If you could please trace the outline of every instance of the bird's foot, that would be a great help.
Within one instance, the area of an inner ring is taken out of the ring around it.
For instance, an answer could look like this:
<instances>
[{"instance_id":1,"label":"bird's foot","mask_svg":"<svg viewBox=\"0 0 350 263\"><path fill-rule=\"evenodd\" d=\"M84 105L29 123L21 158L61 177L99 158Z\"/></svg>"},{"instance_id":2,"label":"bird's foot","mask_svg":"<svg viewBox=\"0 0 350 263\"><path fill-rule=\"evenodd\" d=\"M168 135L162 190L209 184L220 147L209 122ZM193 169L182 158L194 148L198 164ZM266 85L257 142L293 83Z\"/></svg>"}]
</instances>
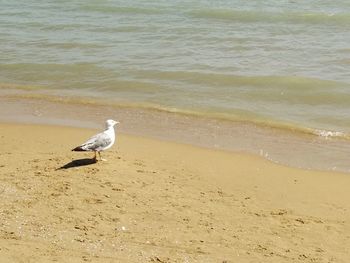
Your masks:
<instances>
[{"instance_id":1,"label":"bird's foot","mask_svg":"<svg viewBox=\"0 0 350 263\"><path fill-rule=\"evenodd\" d=\"M107 161L107 159L101 158L100 157L100 161Z\"/></svg>"}]
</instances>

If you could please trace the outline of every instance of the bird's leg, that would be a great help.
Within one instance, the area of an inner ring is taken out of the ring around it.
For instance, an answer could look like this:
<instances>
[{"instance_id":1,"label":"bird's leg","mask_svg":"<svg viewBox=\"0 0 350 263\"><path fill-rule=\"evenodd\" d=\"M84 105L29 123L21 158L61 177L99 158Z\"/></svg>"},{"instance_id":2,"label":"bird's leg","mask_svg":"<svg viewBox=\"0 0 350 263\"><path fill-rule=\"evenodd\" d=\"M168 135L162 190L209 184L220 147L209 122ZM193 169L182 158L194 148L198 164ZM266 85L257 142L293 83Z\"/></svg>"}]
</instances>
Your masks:
<instances>
[{"instance_id":1,"label":"bird's leg","mask_svg":"<svg viewBox=\"0 0 350 263\"><path fill-rule=\"evenodd\" d=\"M96 163L97 162L97 158L96 151L94 151L94 155L93 159Z\"/></svg>"},{"instance_id":2,"label":"bird's leg","mask_svg":"<svg viewBox=\"0 0 350 263\"><path fill-rule=\"evenodd\" d=\"M98 152L99 156L101 161L107 161L107 160L102 158L100 152Z\"/></svg>"}]
</instances>

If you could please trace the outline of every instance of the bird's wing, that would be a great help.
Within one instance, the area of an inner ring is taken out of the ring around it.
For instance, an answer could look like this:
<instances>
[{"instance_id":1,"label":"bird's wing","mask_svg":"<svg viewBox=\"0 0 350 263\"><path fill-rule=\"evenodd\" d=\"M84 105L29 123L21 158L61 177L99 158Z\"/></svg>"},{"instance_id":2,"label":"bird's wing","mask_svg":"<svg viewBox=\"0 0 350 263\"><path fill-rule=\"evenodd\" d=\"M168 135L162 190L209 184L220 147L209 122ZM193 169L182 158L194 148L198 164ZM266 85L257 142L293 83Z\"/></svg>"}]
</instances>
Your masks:
<instances>
[{"instance_id":1,"label":"bird's wing","mask_svg":"<svg viewBox=\"0 0 350 263\"><path fill-rule=\"evenodd\" d=\"M80 146L81 149L86 151L90 151L101 150L106 147L111 143L112 143L112 139L106 133L102 132L90 138L90 139Z\"/></svg>"}]
</instances>

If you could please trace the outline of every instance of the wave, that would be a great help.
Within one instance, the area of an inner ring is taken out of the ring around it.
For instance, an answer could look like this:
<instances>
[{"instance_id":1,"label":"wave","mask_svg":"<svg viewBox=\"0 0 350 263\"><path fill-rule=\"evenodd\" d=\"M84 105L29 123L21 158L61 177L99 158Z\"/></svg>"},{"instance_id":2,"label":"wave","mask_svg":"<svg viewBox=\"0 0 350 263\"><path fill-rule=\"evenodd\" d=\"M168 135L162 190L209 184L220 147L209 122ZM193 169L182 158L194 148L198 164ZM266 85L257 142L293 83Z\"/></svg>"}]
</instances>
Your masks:
<instances>
[{"instance_id":1,"label":"wave","mask_svg":"<svg viewBox=\"0 0 350 263\"><path fill-rule=\"evenodd\" d=\"M255 11L243 11L239 10L227 9L202 9L200 10L190 11L188 15L195 18L212 19L218 19L236 22L254 23L258 22L275 23L290 23L315 24L329 24L347 26L350 22L350 13L329 13L331 14L323 13L318 13L286 12Z\"/></svg>"},{"instance_id":2,"label":"wave","mask_svg":"<svg viewBox=\"0 0 350 263\"><path fill-rule=\"evenodd\" d=\"M330 80L326 80L308 77L296 76L272 76L268 75L264 76L249 76L228 74L204 72L178 71L171 71L143 70L141 71L132 71L129 73L144 78L149 78L169 80L180 80L198 84L209 83L209 85L219 84L220 85L251 85L263 87L268 87L272 85L294 88L309 88L316 85L319 88L349 85L342 82Z\"/></svg>"},{"instance_id":3,"label":"wave","mask_svg":"<svg viewBox=\"0 0 350 263\"><path fill-rule=\"evenodd\" d=\"M160 14L163 12L159 9L147 8L138 7L124 6L119 6L99 5L85 5L80 8L84 11L95 12L104 13L108 14L109 13L130 14L137 14L156 15Z\"/></svg>"},{"instance_id":4,"label":"wave","mask_svg":"<svg viewBox=\"0 0 350 263\"><path fill-rule=\"evenodd\" d=\"M110 77L116 75L116 73L110 70L97 66L92 63L59 64L55 63L18 63L14 64L0 64L0 76L6 79L12 77L18 81L25 81L31 83L39 84L41 83L50 86L58 83L54 81L59 81L61 83L71 81L78 81L77 76L83 80L97 80Z\"/></svg>"},{"instance_id":5,"label":"wave","mask_svg":"<svg viewBox=\"0 0 350 263\"><path fill-rule=\"evenodd\" d=\"M227 96L231 94L246 100L271 102L284 100L286 103L295 104L307 104L311 105L320 104L332 104L348 106L350 99L350 84L338 81L326 80L316 78L297 76L248 76L213 73L198 72L178 71L137 71L129 73L137 78L158 81L174 82L176 86L179 82L187 86L197 86L196 90L201 90L207 95L212 95L212 97Z\"/></svg>"},{"instance_id":6,"label":"wave","mask_svg":"<svg viewBox=\"0 0 350 263\"><path fill-rule=\"evenodd\" d=\"M286 105L327 105L339 107L343 106L347 108L350 100L350 83L299 76L249 76L202 72L142 70L135 70L124 72L120 72L90 63L70 64L48 64L21 63L17 64L0 64L0 76L4 80L11 83L24 83L38 86L42 85L51 88L58 88L82 90L93 89L97 92L112 92L116 95L120 92L127 92L131 95L138 98L150 96L149 92L155 92L162 100L171 99L181 101L188 96L194 102L210 98L214 104L223 102L229 104L231 99L257 103L262 101L265 105L282 102ZM61 48L74 48L75 46L68 45Z\"/></svg>"},{"instance_id":7,"label":"wave","mask_svg":"<svg viewBox=\"0 0 350 263\"><path fill-rule=\"evenodd\" d=\"M347 133L337 131L321 130L315 129L313 132L314 134L319 136L328 138L331 137L345 138L349 138L349 135L345 134Z\"/></svg>"},{"instance_id":8,"label":"wave","mask_svg":"<svg viewBox=\"0 0 350 263\"><path fill-rule=\"evenodd\" d=\"M47 42L43 43L36 43L34 44L38 47L49 48L61 49L65 50L70 49L93 49L102 48L106 47L102 44L87 43L77 42Z\"/></svg>"},{"instance_id":9,"label":"wave","mask_svg":"<svg viewBox=\"0 0 350 263\"><path fill-rule=\"evenodd\" d=\"M38 99L46 101L67 104L76 104L87 105L92 107L99 106L105 106L119 108L134 109L144 111L153 111L168 114L174 114L188 118L195 118L208 119L226 122L245 123L269 129L293 133L302 136L314 136L329 139L336 139L350 141L350 133L340 131L320 129L302 126L298 124L294 123L276 120L254 113L247 111L238 109L234 112L216 112L205 110L195 110L183 108L179 108L172 106L161 105L156 103L140 101L141 102L133 102L122 100L114 100L105 96L99 96L95 92L90 94L86 93L82 95L68 91L57 90L53 89L49 91L42 87L1 83L0 86L0 97L23 99Z\"/></svg>"}]
</instances>

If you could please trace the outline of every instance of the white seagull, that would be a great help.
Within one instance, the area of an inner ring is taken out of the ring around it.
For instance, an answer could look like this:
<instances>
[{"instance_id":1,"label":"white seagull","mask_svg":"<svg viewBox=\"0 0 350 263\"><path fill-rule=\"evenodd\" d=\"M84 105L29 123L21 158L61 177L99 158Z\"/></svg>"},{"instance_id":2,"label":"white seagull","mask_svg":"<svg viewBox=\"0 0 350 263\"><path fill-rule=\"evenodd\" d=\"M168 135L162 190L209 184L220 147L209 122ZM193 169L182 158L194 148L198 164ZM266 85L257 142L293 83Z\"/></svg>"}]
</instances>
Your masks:
<instances>
[{"instance_id":1,"label":"white seagull","mask_svg":"<svg viewBox=\"0 0 350 263\"><path fill-rule=\"evenodd\" d=\"M102 132L92 137L87 141L81 145L76 147L77 148L72 149L72 151L94 151L94 160L97 161L97 157L96 153L98 153L100 158L100 160L105 161L105 160L101 158L101 156L100 152L109 149L114 144L115 140L115 136L114 125L118 124L119 122L110 119L106 121L106 129Z\"/></svg>"}]
</instances>

